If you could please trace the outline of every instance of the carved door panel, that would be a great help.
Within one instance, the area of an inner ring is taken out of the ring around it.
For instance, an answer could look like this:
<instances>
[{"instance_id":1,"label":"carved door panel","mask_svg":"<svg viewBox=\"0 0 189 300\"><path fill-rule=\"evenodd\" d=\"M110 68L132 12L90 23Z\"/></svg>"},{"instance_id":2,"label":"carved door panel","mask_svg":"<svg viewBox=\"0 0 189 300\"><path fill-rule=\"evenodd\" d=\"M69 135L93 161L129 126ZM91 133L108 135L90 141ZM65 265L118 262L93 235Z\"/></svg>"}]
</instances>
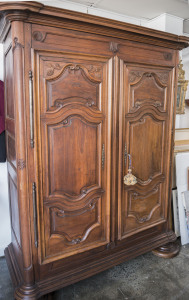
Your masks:
<instances>
[{"instance_id":1,"label":"carved door panel","mask_svg":"<svg viewBox=\"0 0 189 300\"><path fill-rule=\"evenodd\" d=\"M36 102L37 117L36 124L38 139L38 151L37 156L39 168L38 196L39 238L41 253L41 262L48 262L56 260L89 250L109 243L110 213L110 177L111 135L110 131L111 117L111 109L112 61L105 58L88 56L37 52L35 56L35 67L38 71L36 88L38 95Z\"/></svg>"},{"instance_id":2,"label":"carved door panel","mask_svg":"<svg viewBox=\"0 0 189 300\"><path fill-rule=\"evenodd\" d=\"M169 68L151 67L127 64L120 60L120 89L121 99L119 121L119 155L118 220L118 239L122 239L128 236L156 225L165 222L167 218L169 187L170 164L171 154L171 132L173 109L173 92L174 70ZM132 166L132 173L137 179L136 185L125 185L122 178L128 173L129 163L129 159L128 154L130 154Z\"/></svg>"}]
</instances>

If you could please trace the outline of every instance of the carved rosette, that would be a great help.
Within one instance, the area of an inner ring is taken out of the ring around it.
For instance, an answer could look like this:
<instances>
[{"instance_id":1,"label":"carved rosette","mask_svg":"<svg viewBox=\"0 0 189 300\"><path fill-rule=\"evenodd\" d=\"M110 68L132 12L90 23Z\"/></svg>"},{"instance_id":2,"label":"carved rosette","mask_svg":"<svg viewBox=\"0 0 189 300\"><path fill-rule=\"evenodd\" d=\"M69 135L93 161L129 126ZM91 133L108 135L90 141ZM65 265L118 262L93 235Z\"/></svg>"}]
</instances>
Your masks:
<instances>
[{"instance_id":1,"label":"carved rosette","mask_svg":"<svg viewBox=\"0 0 189 300\"><path fill-rule=\"evenodd\" d=\"M46 38L47 34L46 32L36 31L34 31L32 35L34 40L41 42L44 42Z\"/></svg>"}]
</instances>

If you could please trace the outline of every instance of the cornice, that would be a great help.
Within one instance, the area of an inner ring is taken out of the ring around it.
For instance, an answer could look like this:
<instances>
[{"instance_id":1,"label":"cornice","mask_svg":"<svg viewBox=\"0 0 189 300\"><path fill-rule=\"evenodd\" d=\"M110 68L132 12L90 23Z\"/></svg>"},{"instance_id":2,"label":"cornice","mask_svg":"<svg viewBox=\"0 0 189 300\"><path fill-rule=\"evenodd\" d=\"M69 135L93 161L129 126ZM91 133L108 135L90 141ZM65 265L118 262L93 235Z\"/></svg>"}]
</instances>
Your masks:
<instances>
[{"instance_id":1,"label":"cornice","mask_svg":"<svg viewBox=\"0 0 189 300\"><path fill-rule=\"evenodd\" d=\"M13 2L9 1L7 2L0 2L0 11L17 10L28 10L34 12L39 12L44 6L43 4L38 2L33 1L23 2L21 1L17 2Z\"/></svg>"},{"instance_id":2,"label":"cornice","mask_svg":"<svg viewBox=\"0 0 189 300\"><path fill-rule=\"evenodd\" d=\"M43 25L53 26L61 28L66 28L85 32L99 34L124 39L129 39L133 41L142 42L148 44L152 44L180 50L189 46L189 38L184 36L180 36L156 30L131 24L109 19L87 14L54 7L46 6L40 3L36 2L0 2L0 13L2 13L3 17L7 19L11 22L16 20L20 20Z\"/></svg>"}]
</instances>

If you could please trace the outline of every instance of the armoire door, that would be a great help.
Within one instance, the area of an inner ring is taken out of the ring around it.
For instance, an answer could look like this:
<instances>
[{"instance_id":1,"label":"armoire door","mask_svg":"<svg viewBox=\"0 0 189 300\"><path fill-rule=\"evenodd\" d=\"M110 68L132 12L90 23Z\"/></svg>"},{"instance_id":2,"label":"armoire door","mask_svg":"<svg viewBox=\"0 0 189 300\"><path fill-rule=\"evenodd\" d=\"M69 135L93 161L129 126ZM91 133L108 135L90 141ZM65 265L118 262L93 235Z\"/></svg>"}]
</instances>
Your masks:
<instances>
[{"instance_id":1,"label":"armoire door","mask_svg":"<svg viewBox=\"0 0 189 300\"><path fill-rule=\"evenodd\" d=\"M112 59L94 56L73 54L36 51L34 55L35 100L35 111L36 115L35 128L37 144L36 149L36 158L38 169L37 193L38 213L39 255L43 263L60 259L93 249L108 243L110 236L110 201L111 139L111 113Z\"/></svg>"},{"instance_id":2,"label":"armoire door","mask_svg":"<svg viewBox=\"0 0 189 300\"><path fill-rule=\"evenodd\" d=\"M168 67L164 67L130 64L120 60L120 93L119 128L119 168L118 172L119 176L118 195L118 239L121 240L129 236L157 225L166 222L168 210L169 184L171 152L171 134L173 110L174 90L174 74L175 70ZM131 166L132 174L137 178L137 183L133 185L126 185L123 180L129 169L129 153L131 160Z\"/></svg>"}]
</instances>

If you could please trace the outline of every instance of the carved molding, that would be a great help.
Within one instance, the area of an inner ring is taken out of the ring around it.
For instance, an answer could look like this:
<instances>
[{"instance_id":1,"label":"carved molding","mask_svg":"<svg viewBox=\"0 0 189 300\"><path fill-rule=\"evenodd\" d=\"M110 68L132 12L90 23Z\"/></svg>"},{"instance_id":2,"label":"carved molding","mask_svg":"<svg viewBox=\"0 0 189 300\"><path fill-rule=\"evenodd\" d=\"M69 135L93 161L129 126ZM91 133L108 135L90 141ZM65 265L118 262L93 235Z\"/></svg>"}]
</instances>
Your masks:
<instances>
[{"instance_id":1,"label":"carved molding","mask_svg":"<svg viewBox=\"0 0 189 300\"><path fill-rule=\"evenodd\" d=\"M17 166L19 170L23 170L26 166L26 163L24 159L19 159L17 163Z\"/></svg>"},{"instance_id":2,"label":"carved molding","mask_svg":"<svg viewBox=\"0 0 189 300\"><path fill-rule=\"evenodd\" d=\"M62 66L58 63L53 63L55 64L51 63L48 63L47 65L48 67L46 71L46 76L48 76L48 77L53 75L55 71L56 70L61 70L62 68Z\"/></svg>"},{"instance_id":3,"label":"carved molding","mask_svg":"<svg viewBox=\"0 0 189 300\"><path fill-rule=\"evenodd\" d=\"M142 200L140 199L145 199L147 195L148 196L152 194L157 192L159 188L159 182L158 185L156 185L149 193L149 191L143 194L140 193L136 191L132 194L134 196L132 197L134 200L138 199Z\"/></svg>"},{"instance_id":4,"label":"carved molding","mask_svg":"<svg viewBox=\"0 0 189 300\"><path fill-rule=\"evenodd\" d=\"M157 75L158 79L159 78L161 82L162 83L166 85L168 84L169 77L169 73L167 71L166 73L164 72L165 73L157 72L154 74Z\"/></svg>"},{"instance_id":5,"label":"carved molding","mask_svg":"<svg viewBox=\"0 0 189 300\"><path fill-rule=\"evenodd\" d=\"M86 64L86 67L90 75L96 78L101 79L101 74L102 70L101 67L95 66L96 65L91 65L87 66Z\"/></svg>"},{"instance_id":6,"label":"carved molding","mask_svg":"<svg viewBox=\"0 0 189 300\"><path fill-rule=\"evenodd\" d=\"M96 202L92 202L95 200L92 201L85 207L81 210L75 211L67 211L61 210L57 208L59 211L56 212L56 216L62 218L68 217L72 217L84 214L85 212L90 211L94 209L96 205Z\"/></svg>"},{"instance_id":7,"label":"carved molding","mask_svg":"<svg viewBox=\"0 0 189 300\"><path fill-rule=\"evenodd\" d=\"M141 185L147 185L157 178L159 179L159 182L163 182L165 179L165 175L162 174L158 172L159 173L151 174L148 179L144 181L138 178L137 179L138 184Z\"/></svg>"},{"instance_id":8,"label":"carved molding","mask_svg":"<svg viewBox=\"0 0 189 300\"><path fill-rule=\"evenodd\" d=\"M129 82L132 83L136 81L136 80L141 78L143 76L144 72L140 71L131 71L129 74Z\"/></svg>"},{"instance_id":9,"label":"carved molding","mask_svg":"<svg viewBox=\"0 0 189 300\"><path fill-rule=\"evenodd\" d=\"M18 38L16 36L14 39L14 44L13 51L14 53L15 49L19 48L17 49L22 49L25 47L20 43L18 42Z\"/></svg>"},{"instance_id":10,"label":"carved molding","mask_svg":"<svg viewBox=\"0 0 189 300\"><path fill-rule=\"evenodd\" d=\"M163 112L163 109L159 109L163 107L163 103L161 103L161 102L154 99L137 99L137 100L134 105L135 106L130 109L130 114L131 112L133 113L135 112L144 106L146 105L150 106L149 105L154 107L158 109L160 111L158 112Z\"/></svg>"},{"instance_id":11,"label":"carved molding","mask_svg":"<svg viewBox=\"0 0 189 300\"><path fill-rule=\"evenodd\" d=\"M90 108L94 106L96 106L96 105L95 101L92 98L88 97L90 98L74 97L70 97L68 98L61 99L57 99L54 101L54 105L50 107L52 111L53 110L56 110L58 108L60 109L65 107L67 105L71 105L75 103L78 103L79 105L83 105Z\"/></svg>"}]
</instances>

